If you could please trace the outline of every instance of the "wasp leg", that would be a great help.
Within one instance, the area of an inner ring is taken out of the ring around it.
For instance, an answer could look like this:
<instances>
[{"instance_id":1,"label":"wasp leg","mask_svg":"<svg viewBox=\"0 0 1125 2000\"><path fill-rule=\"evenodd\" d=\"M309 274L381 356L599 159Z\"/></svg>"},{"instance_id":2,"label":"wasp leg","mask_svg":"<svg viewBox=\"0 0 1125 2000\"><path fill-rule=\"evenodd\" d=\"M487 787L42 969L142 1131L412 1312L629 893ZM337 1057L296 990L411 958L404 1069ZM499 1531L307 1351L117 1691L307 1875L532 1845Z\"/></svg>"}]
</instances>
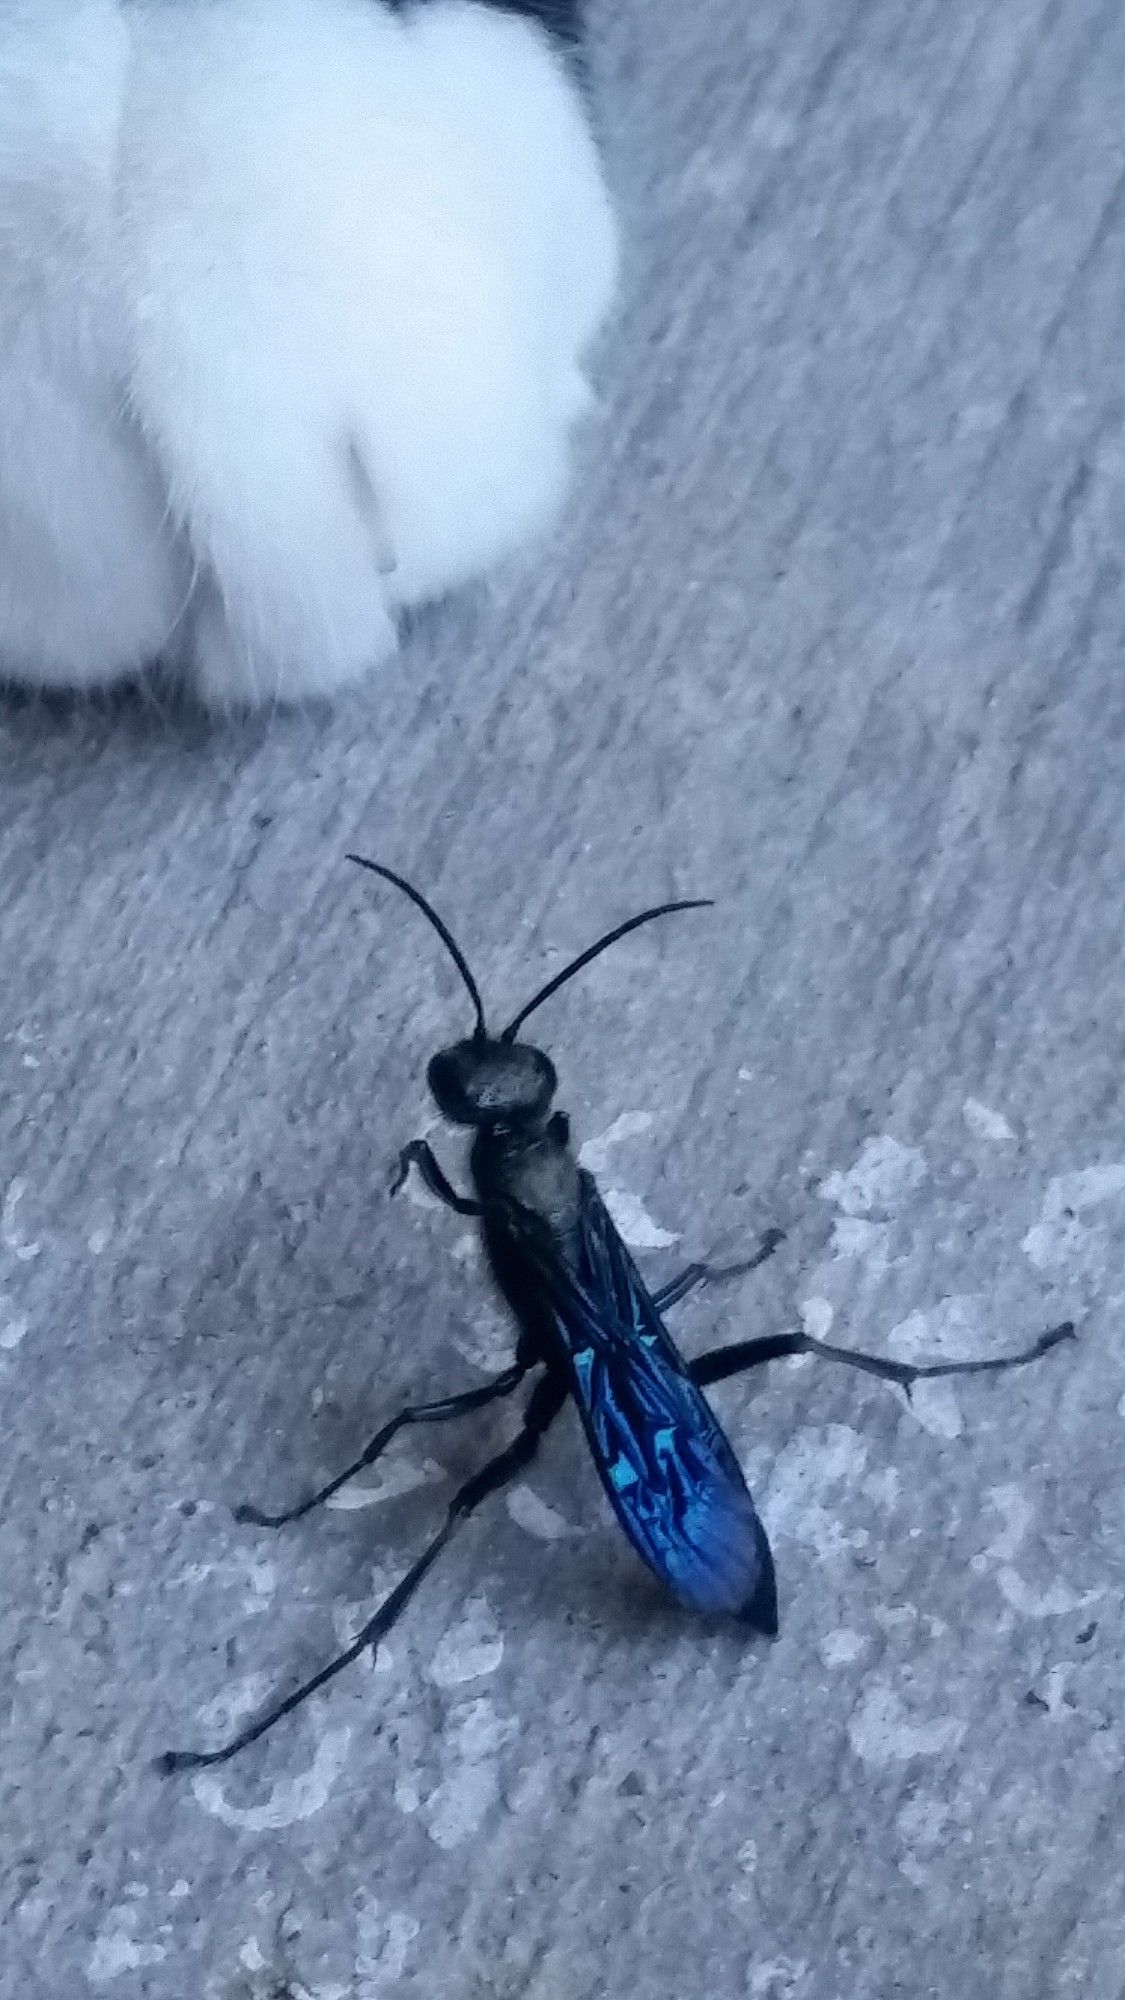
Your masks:
<instances>
[{"instance_id":1,"label":"wasp leg","mask_svg":"<svg viewBox=\"0 0 1125 2000\"><path fill-rule=\"evenodd\" d=\"M750 1273L760 1267L774 1252L784 1239L785 1232L775 1228L765 1232L757 1250L751 1258L728 1266L718 1266L703 1262L694 1262L652 1296L658 1311L663 1312L678 1303L692 1291L704 1283L727 1282Z\"/></svg>"},{"instance_id":2,"label":"wasp leg","mask_svg":"<svg viewBox=\"0 0 1125 2000\"><path fill-rule=\"evenodd\" d=\"M807 1337L798 1332L764 1337L710 1350L692 1359L688 1364L691 1378L697 1386L704 1387L721 1381L772 1360L807 1352Z\"/></svg>"},{"instance_id":3,"label":"wasp leg","mask_svg":"<svg viewBox=\"0 0 1125 2000\"><path fill-rule=\"evenodd\" d=\"M479 1217L482 1211L480 1203L457 1192L449 1181L428 1143L423 1140L414 1140L402 1149L389 1189L392 1196L399 1192L407 1179L411 1164L417 1167L429 1191L456 1213L467 1216Z\"/></svg>"},{"instance_id":4,"label":"wasp leg","mask_svg":"<svg viewBox=\"0 0 1125 2000\"><path fill-rule=\"evenodd\" d=\"M917 1380L981 1372L998 1372L1034 1361L1065 1339L1074 1338L1073 1323L1065 1322L1040 1336L1032 1345L1013 1354L992 1358L910 1363L841 1348L799 1332L744 1342L706 1352L690 1363L691 1378L701 1387L721 1381L763 1362L795 1354L817 1354L901 1385L908 1391Z\"/></svg>"},{"instance_id":5,"label":"wasp leg","mask_svg":"<svg viewBox=\"0 0 1125 2000\"><path fill-rule=\"evenodd\" d=\"M457 1489L447 1511L445 1522L425 1550L349 1646L319 1672L221 1748L212 1752L167 1752L157 1759L157 1768L164 1774L221 1764L260 1737L379 1641L389 1632L458 1526L488 1497L513 1479L533 1458L543 1436L567 1399L566 1382L553 1376L545 1376L534 1387L524 1413L522 1428L514 1440Z\"/></svg>"},{"instance_id":6,"label":"wasp leg","mask_svg":"<svg viewBox=\"0 0 1125 2000\"><path fill-rule=\"evenodd\" d=\"M358 1458L343 1471L301 1503L281 1513L267 1514L250 1505L241 1505L233 1511L238 1523L275 1528L294 1522L328 1499L347 1482L374 1463L401 1429L411 1425L447 1421L475 1411L513 1392L524 1378L530 1363L519 1361L490 1382L451 1398L404 1408L375 1434Z\"/></svg>"}]
</instances>

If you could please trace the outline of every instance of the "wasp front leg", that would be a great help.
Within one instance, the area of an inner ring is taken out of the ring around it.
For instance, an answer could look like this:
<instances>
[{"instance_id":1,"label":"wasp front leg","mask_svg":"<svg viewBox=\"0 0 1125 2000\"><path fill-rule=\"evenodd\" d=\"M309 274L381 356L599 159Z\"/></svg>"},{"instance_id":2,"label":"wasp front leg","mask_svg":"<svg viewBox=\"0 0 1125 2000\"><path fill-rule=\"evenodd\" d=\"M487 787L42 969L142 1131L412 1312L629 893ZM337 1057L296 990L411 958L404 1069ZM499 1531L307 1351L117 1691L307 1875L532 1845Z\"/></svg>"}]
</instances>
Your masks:
<instances>
[{"instance_id":1,"label":"wasp front leg","mask_svg":"<svg viewBox=\"0 0 1125 2000\"><path fill-rule=\"evenodd\" d=\"M472 1198L461 1195L454 1189L428 1143L423 1140L416 1140L403 1147L388 1192L393 1196L399 1192L405 1183L412 1165L417 1167L428 1190L446 1206L460 1215L478 1218L482 1212L481 1204Z\"/></svg>"}]
</instances>

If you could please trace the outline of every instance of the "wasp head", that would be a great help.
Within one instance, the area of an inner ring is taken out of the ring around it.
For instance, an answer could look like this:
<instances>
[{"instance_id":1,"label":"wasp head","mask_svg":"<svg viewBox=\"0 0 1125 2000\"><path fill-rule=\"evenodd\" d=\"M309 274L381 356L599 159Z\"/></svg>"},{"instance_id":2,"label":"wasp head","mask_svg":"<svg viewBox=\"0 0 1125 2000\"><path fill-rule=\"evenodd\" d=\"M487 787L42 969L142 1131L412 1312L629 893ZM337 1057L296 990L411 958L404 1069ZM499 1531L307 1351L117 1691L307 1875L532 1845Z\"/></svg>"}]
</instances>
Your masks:
<instances>
[{"instance_id":1,"label":"wasp head","mask_svg":"<svg viewBox=\"0 0 1125 2000\"><path fill-rule=\"evenodd\" d=\"M535 1125L544 1118L557 1087L557 1074L549 1057L533 1045L481 1036L468 1037L438 1052L429 1063L427 1074L430 1090L442 1114L453 1123L470 1127Z\"/></svg>"},{"instance_id":2,"label":"wasp head","mask_svg":"<svg viewBox=\"0 0 1125 2000\"><path fill-rule=\"evenodd\" d=\"M350 860L395 885L420 911L442 941L472 1002L477 1024L472 1034L435 1054L428 1067L428 1084L442 1114L453 1123L476 1128L534 1128L544 1120L557 1087L556 1070L546 1053L516 1039L517 1032L527 1018L583 968L620 939L641 926L673 912L708 906L699 899L673 901L643 911L613 928L560 970L528 1001L497 1038L488 1032L484 1007L474 976L452 933L418 889L384 865L352 853Z\"/></svg>"}]
</instances>

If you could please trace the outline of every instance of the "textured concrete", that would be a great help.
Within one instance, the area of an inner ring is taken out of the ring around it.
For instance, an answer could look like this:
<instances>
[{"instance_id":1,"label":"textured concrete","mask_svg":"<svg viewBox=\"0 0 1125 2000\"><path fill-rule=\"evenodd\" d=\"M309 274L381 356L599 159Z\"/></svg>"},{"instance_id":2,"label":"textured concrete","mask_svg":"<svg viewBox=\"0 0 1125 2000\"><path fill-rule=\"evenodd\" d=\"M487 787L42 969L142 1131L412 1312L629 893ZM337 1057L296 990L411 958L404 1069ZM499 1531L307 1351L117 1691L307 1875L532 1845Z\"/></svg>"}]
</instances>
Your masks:
<instances>
[{"instance_id":1,"label":"textured concrete","mask_svg":"<svg viewBox=\"0 0 1125 2000\"><path fill-rule=\"evenodd\" d=\"M1121 2000L1125 1132L1121 1106L1125 471L1122 394L1125 13L1117 0L627 1L598 29L609 149L633 244L625 317L604 358L608 422L563 535L538 561L423 621L394 672L338 713L214 729L148 699L77 712L26 702L0 710L2 1646L12 1710L0 1774L3 2000L517 2000L744 2000ZM623 947L542 1017L570 1108L654 1273L783 1223L786 1246L744 1292L695 1300L676 1319L687 1346L806 1321L877 1349L995 1352L1072 1313L1082 1338L1016 1378L964 1382L915 1398L822 1364L790 1364L717 1392L775 1538L784 1626L773 1648L693 1624L662 1604L602 1517L574 1423L561 1423L533 1476L450 1550L386 1653L222 1773L161 1782L148 1762L318 1664L417 1548L450 1485L504 1431L501 1417L406 1442L364 1503L271 1536L233 1523L232 1501L280 1499L341 1464L405 1395L478 1380L509 1338L457 1219L383 1194L388 1160L428 1120L423 1063L467 1011L435 947L406 909L341 864L353 843L409 870L439 898L501 1006L643 898L711 890L722 906Z\"/></svg>"}]
</instances>

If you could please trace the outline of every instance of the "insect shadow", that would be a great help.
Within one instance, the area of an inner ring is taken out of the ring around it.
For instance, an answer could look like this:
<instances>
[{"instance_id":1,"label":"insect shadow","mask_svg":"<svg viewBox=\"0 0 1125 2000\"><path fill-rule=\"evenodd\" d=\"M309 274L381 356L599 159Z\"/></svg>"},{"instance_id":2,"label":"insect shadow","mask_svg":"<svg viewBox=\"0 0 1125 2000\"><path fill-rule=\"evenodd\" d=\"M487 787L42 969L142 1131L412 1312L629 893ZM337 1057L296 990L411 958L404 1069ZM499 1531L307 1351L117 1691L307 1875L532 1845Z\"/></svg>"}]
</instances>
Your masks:
<instances>
[{"instance_id":1,"label":"insect shadow","mask_svg":"<svg viewBox=\"0 0 1125 2000\"><path fill-rule=\"evenodd\" d=\"M348 858L394 885L424 914L453 960L474 1006L472 1033L432 1056L427 1073L430 1091L445 1119L475 1132L469 1157L474 1196L455 1191L427 1142L417 1139L402 1149L391 1192L400 1189L412 1167L446 1207L479 1223L491 1272L519 1328L512 1364L492 1380L452 1397L406 1407L384 1424L355 1461L300 1504L276 1515L241 1506L237 1519L273 1529L302 1518L378 1458L402 1428L452 1421L514 1393L530 1374L535 1378L515 1437L456 1490L438 1532L350 1644L315 1675L216 1750L164 1753L157 1766L167 1773L223 1763L273 1727L388 1633L460 1524L525 1468L568 1398L579 1413L594 1466L619 1524L637 1554L682 1605L698 1614L731 1616L772 1637L778 1629L777 1594L772 1553L734 1451L703 1394L705 1388L772 1359L810 1352L909 1388L919 1379L1003 1370L1033 1361L1074 1332L1070 1321L1056 1327L1022 1351L1000 1358L909 1363L839 1348L800 1331L751 1339L684 1359L664 1325L663 1314L703 1282L748 1275L775 1251L783 1233L771 1229L746 1261L721 1267L694 1262L658 1291L649 1292L604 1204L593 1176L577 1164L566 1114L552 1108L558 1077L548 1054L517 1036L529 1016L595 958L639 927L672 913L711 907L705 898L667 902L641 912L603 935L542 987L497 1036L489 1031L477 983L457 942L428 901L404 878L376 862L352 854Z\"/></svg>"}]
</instances>

